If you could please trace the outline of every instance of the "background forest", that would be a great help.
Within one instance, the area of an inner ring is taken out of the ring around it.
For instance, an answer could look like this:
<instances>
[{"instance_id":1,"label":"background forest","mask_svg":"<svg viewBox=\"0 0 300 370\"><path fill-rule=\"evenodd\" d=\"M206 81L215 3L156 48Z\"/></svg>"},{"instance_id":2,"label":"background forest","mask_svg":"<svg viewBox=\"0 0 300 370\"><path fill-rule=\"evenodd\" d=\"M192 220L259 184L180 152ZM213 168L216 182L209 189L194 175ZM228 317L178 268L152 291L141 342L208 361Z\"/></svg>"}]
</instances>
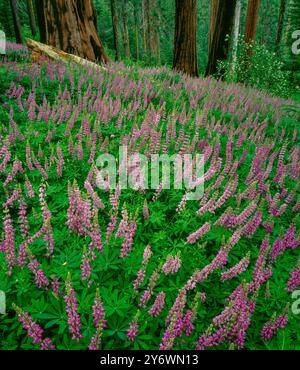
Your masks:
<instances>
[{"instance_id":1,"label":"background forest","mask_svg":"<svg viewBox=\"0 0 300 370\"><path fill-rule=\"evenodd\" d=\"M219 61L217 70L213 69L212 73L206 73L209 59L209 45L213 29L213 19L219 0L198 0L197 5L197 54L199 75L213 74L231 81L246 83L268 91L277 95L296 97L299 92L300 78L300 61L299 54L292 53L292 45L296 41L293 37L293 32L300 29L300 0L263 0L259 1L233 0L227 0L223 2L227 12L224 18L232 17L236 8L240 6L238 23L224 29L220 23L221 40L229 37L232 41L221 46L226 49L224 61ZM138 62L140 66L167 66L172 67L174 56L175 0L94 0L94 6L97 17L97 29L105 48L106 53L111 60L121 60L127 65ZM22 43L27 36L39 40L38 26L35 17L35 0L0 0L0 28L3 28L10 39L15 39L15 30L13 16L9 3L16 4L22 30ZM255 41L255 51L252 55L252 69L244 71L245 58L247 54L244 35L247 27L249 7L251 3L256 8L252 20L251 42ZM237 67L234 74L231 74L233 58L237 61ZM233 38L239 36L236 51Z\"/></svg>"}]
</instances>

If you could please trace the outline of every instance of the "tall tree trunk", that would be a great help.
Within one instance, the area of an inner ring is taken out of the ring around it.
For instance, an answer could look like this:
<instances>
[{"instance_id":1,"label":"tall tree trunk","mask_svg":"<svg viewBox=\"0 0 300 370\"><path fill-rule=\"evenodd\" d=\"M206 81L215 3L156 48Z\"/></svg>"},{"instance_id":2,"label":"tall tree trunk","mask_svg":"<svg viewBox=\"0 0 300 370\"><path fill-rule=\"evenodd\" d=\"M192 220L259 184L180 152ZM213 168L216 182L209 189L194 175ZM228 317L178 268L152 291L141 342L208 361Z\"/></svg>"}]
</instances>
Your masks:
<instances>
[{"instance_id":1,"label":"tall tree trunk","mask_svg":"<svg viewBox=\"0 0 300 370\"><path fill-rule=\"evenodd\" d=\"M148 31L150 36L150 44L151 60L155 60L158 65L160 64L160 36L159 32L160 28L160 23L159 6L157 2L157 0L151 0L149 6L150 4L149 13L149 18L150 18Z\"/></svg>"},{"instance_id":2,"label":"tall tree trunk","mask_svg":"<svg viewBox=\"0 0 300 370\"><path fill-rule=\"evenodd\" d=\"M210 20L209 39L208 54L210 53L212 45L213 37L215 31L217 14L218 10L219 2L219 0L211 0L211 6L210 13L211 11Z\"/></svg>"},{"instance_id":3,"label":"tall tree trunk","mask_svg":"<svg viewBox=\"0 0 300 370\"><path fill-rule=\"evenodd\" d=\"M284 18L286 9L287 1L285 0L281 0L280 4L280 8L278 21L278 25L276 39L276 48L278 51L281 42L283 29Z\"/></svg>"},{"instance_id":4,"label":"tall tree trunk","mask_svg":"<svg viewBox=\"0 0 300 370\"><path fill-rule=\"evenodd\" d=\"M122 9L122 13L123 31L123 39L125 51L125 55L128 60L131 56L130 47L129 37L128 26L128 17L127 0L123 0Z\"/></svg>"},{"instance_id":5,"label":"tall tree trunk","mask_svg":"<svg viewBox=\"0 0 300 370\"><path fill-rule=\"evenodd\" d=\"M150 36L151 32L150 17L150 0L143 0L142 2L143 22L143 36L144 52L144 56L147 63L150 63L151 57L151 47Z\"/></svg>"},{"instance_id":6,"label":"tall tree trunk","mask_svg":"<svg viewBox=\"0 0 300 370\"><path fill-rule=\"evenodd\" d=\"M35 14L32 0L27 0L27 6L29 18L29 21L32 35L35 36L36 34L36 29Z\"/></svg>"},{"instance_id":7,"label":"tall tree trunk","mask_svg":"<svg viewBox=\"0 0 300 370\"><path fill-rule=\"evenodd\" d=\"M237 54L239 37L239 33L241 16L241 0L237 0L236 3L235 13L234 20L234 29L232 47L232 60L231 71L232 75L234 75L236 68L237 58Z\"/></svg>"},{"instance_id":8,"label":"tall tree trunk","mask_svg":"<svg viewBox=\"0 0 300 370\"><path fill-rule=\"evenodd\" d=\"M178 71L185 73L191 76L198 76L197 49L197 0L176 0L175 27L174 53L173 68Z\"/></svg>"},{"instance_id":9,"label":"tall tree trunk","mask_svg":"<svg viewBox=\"0 0 300 370\"><path fill-rule=\"evenodd\" d=\"M260 0L248 0L248 6L246 24L245 39L245 43L247 44L251 42L255 41L257 25L259 12Z\"/></svg>"},{"instance_id":10,"label":"tall tree trunk","mask_svg":"<svg viewBox=\"0 0 300 370\"><path fill-rule=\"evenodd\" d=\"M217 73L217 62L222 61L227 59L229 47L229 40L226 39L227 35L231 35L233 24L236 2L236 0L218 0L216 15L214 14L215 10L213 10L212 16L216 18L214 23L215 25L208 59L208 63L206 71L206 76L207 76Z\"/></svg>"},{"instance_id":11,"label":"tall tree trunk","mask_svg":"<svg viewBox=\"0 0 300 370\"><path fill-rule=\"evenodd\" d=\"M35 0L35 5L36 9L39 33L40 33L40 40L42 43L46 43L46 20L44 10L45 2L40 0Z\"/></svg>"},{"instance_id":12,"label":"tall tree trunk","mask_svg":"<svg viewBox=\"0 0 300 370\"><path fill-rule=\"evenodd\" d=\"M16 42L20 44L24 43L23 42L23 37L22 33L20 20L17 7L17 0L10 0L10 4L13 18L14 27Z\"/></svg>"},{"instance_id":13,"label":"tall tree trunk","mask_svg":"<svg viewBox=\"0 0 300 370\"><path fill-rule=\"evenodd\" d=\"M117 13L116 4L115 0L111 0L111 10L112 18L113 30L114 38L115 56L115 60L118 61L120 60L119 41L118 32L118 17Z\"/></svg>"},{"instance_id":14,"label":"tall tree trunk","mask_svg":"<svg viewBox=\"0 0 300 370\"><path fill-rule=\"evenodd\" d=\"M140 60L139 59L139 34L138 23L139 25L138 18L138 10L136 5L134 8L134 13L135 31L135 37L136 49L136 53L135 58L136 56L136 61Z\"/></svg>"},{"instance_id":15,"label":"tall tree trunk","mask_svg":"<svg viewBox=\"0 0 300 370\"><path fill-rule=\"evenodd\" d=\"M91 0L71 0L67 1L63 0L36 0L37 11L39 22L41 41L47 44L58 48L66 52L72 53L93 62L98 61L105 64L108 60L105 54L104 49L96 28L96 14Z\"/></svg>"}]
</instances>

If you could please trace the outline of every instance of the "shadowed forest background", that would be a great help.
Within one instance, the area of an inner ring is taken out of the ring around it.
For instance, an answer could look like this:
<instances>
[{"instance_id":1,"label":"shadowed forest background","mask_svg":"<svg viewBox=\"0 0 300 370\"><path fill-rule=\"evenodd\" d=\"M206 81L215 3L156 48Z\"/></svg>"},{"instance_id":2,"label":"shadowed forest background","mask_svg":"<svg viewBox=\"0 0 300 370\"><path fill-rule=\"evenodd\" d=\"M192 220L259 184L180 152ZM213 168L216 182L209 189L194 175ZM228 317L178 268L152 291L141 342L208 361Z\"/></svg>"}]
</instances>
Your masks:
<instances>
[{"instance_id":1,"label":"shadowed forest background","mask_svg":"<svg viewBox=\"0 0 300 370\"><path fill-rule=\"evenodd\" d=\"M188 12L192 9L196 12L195 39L195 51L198 68L196 75L212 75L231 81L245 83L268 91L276 95L295 97L299 91L300 79L299 43L295 44L300 36L293 33L300 29L300 0L227 0L221 1L215 0L181 1ZM95 24L107 56L111 60L121 61L128 65L137 63L141 66L174 66L174 38L176 5L174 0L94 0ZM8 38L23 42L28 37L38 40L43 38L39 31L43 26L36 15L44 0L0 0L0 27L4 28ZM184 40L178 40L181 49L186 46ZM298 54L291 52L293 43ZM194 31L189 29L190 39ZM253 49L249 58L249 47ZM210 50L216 47L215 54ZM232 64L236 65L234 72ZM16 16L20 21L15 22Z\"/></svg>"}]
</instances>

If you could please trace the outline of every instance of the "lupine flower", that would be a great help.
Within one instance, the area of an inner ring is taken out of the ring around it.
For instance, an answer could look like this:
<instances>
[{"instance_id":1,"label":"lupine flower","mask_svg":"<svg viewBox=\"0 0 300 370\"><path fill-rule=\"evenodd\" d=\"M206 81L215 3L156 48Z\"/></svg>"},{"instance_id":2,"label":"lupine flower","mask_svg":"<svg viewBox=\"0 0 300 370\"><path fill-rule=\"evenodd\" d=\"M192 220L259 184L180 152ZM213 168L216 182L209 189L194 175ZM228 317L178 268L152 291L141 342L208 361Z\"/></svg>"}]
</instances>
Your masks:
<instances>
[{"instance_id":1,"label":"lupine flower","mask_svg":"<svg viewBox=\"0 0 300 370\"><path fill-rule=\"evenodd\" d=\"M181 266L181 262L180 255L177 255L174 257L170 255L168 255L165 263L162 268L163 273L166 275L177 273Z\"/></svg>"},{"instance_id":2,"label":"lupine flower","mask_svg":"<svg viewBox=\"0 0 300 370\"><path fill-rule=\"evenodd\" d=\"M139 310L135 317L133 322L131 322L128 331L127 329L127 334L126 334L129 341L134 342L137 336L139 327L138 322L139 314Z\"/></svg>"},{"instance_id":3,"label":"lupine flower","mask_svg":"<svg viewBox=\"0 0 300 370\"><path fill-rule=\"evenodd\" d=\"M57 165L57 173L58 177L62 177L62 169L64 164L64 160L62 151L58 143L57 146L57 154L58 158Z\"/></svg>"},{"instance_id":4,"label":"lupine flower","mask_svg":"<svg viewBox=\"0 0 300 370\"><path fill-rule=\"evenodd\" d=\"M90 252L85 249L83 253L81 265L81 269L82 279L83 281L87 280L88 281L88 285L89 287L92 283L91 279L90 281L91 276L91 272L90 257Z\"/></svg>"},{"instance_id":5,"label":"lupine flower","mask_svg":"<svg viewBox=\"0 0 300 370\"><path fill-rule=\"evenodd\" d=\"M221 274L221 280L223 281L231 279L241 274L246 270L249 265L250 261L250 253L248 253L246 257L245 257L238 263L230 269L226 271Z\"/></svg>"},{"instance_id":6,"label":"lupine flower","mask_svg":"<svg viewBox=\"0 0 300 370\"><path fill-rule=\"evenodd\" d=\"M19 320L23 325L23 329L27 330L28 336L32 338L34 344L40 344L42 350L56 349L52 343L51 339L47 338L43 340L42 338L43 336L44 331L39 325L35 323L28 313L24 311L20 308L14 304L13 303L13 307L16 312L17 312Z\"/></svg>"},{"instance_id":7,"label":"lupine flower","mask_svg":"<svg viewBox=\"0 0 300 370\"><path fill-rule=\"evenodd\" d=\"M211 227L210 223L208 222L206 222L202 227L195 232L188 236L187 241L190 244L194 244L198 240L204 235L210 231Z\"/></svg>"},{"instance_id":8,"label":"lupine flower","mask_svg":"<svg viewBox=\"0 0 300 370\"><path fill-rule=\"evenodd\" d=\"M41 290L44 286L47 291L49 284L48 280L46 277L38 261L31 256L30 258L30 262L28 265L29 270L34 274L35 278L35 282Z\"/></svg>"},{"instance_id":9,"label":"lupine flower","mask_svg":"<svg viewBox=\"0 0 300 370\"><path fill-rule=\"evenodd\" d=\"M34 198L35 196L32 186L27 176L25 176L25 185L27 193L28 198Z\"/></svg>"},{"instance_id":10,"label":"lupine flower","mask_svg":"<svg viewBox=\"0 0 300 370\"><path fill-rule=\"evenodd\" d=\"M59 296L61 294L60 289L60 284L58 279L56 278L55 277L52 283L51 282L51 286L53 293L57 296Z\"/></svg>"},{"instance_id":11,"label":"lupine flower","mask_svg":"<svg viewBox=\"0 0 300 370\"><path fill-rule=\"evenodd\" d=\"M262 335L263 340L267 341L271 339L278 330L285 327L287 325L288 321L288 316L285 312L276 318L276 316L272 317L272 319L265 324L261 332L261 337Z\"/></svg>"},{"instance_id":12,"label":"lupine flower","mask_svg":"<svg viewBox=\"0 0 300 370\"><path fill-rule=\"evenodd\" d=\"M15 235L9 210L6 208L4 208L4 241L2 245L1 250L6 253L6 260L8 264L8 275L12 275L12 267L16 265L15 244Z\"/></svg>"},{"instance_id":13,"label":"lupine flower","mask_svg":"<svg viewBox=\"0 0 300 370\"><path fill-rule=\"evenodd\" d=\"M78 343L82 337L80 333L80 328L82 325L80 320L80 316L78 313L78 303L75 294L75 292L72 286L70 273L69 272L66 282L66 295L64 296L64 300L66 303L66 310L68 318L68 320L69 330L72 335L72 340L77 340Z\"/></svg>"},{"instance_id":14,"label":"lupine flower","mask_svg":"<svg viewBox=\"0 0 300 370\"><path fill-rule=\"evenodd\" d=\"M288 279L287 285L285 289L286 291L291 292L295 291L300 285L300 258L299 261L295 268L291 271L289 281Z\"/></svg>"},{"instance_id":15,"label":"lupine flower","mask_svg":"<svg viewBox=\"0 0 300 370\"><path fill-rule=\"evenodd\" d=\"M26 265L27 263L27 256L26 247L24 243L21 243L19 248L17 260L18 264L20 267Z\"/></svg>"},{"instance_id":16,"label":"lupine flower","mask_svg":"<svg viewBox=\"0 0 300 370\"><path fill-rule=\"evenodd\" d=\"M158 316L163 308L165 301L166 294L164 292L160 292L157 296L155 301L153 305L149 310L148 312L150 316L156 317Z\"/></svg>"},{"instance_id":17,"label":"lupine flower","mask_svg":"<svg viewBox=\"0 0 300 370\"><path fill-rule=\"evenodd\" d=\"M103 305L100 294L99 289L96 290L96 295L93 307L92 306L93 312L93 322L95 323L96 331L95 335L93 337L89 346L89 350L99 350L99 347L101 343L101 339L103 330L106 326L107 324L106 320L104 320L105 315L105 311Z\"/></svg>"},{"instance_id":18,"label":"lupine flower","mask_svg":"<svg viewBox=\"0 0 300 370\"><path fill-rule=\"evenodd\" d=\"M124 241L123 241L121 250L120 254L120 258L124 258L126 256L130 253L132 248L134 235L137 228L137 224L136 224L135 220L132 220L129 225L125 235L124 237Z\"/></svg>"}]
</instances>

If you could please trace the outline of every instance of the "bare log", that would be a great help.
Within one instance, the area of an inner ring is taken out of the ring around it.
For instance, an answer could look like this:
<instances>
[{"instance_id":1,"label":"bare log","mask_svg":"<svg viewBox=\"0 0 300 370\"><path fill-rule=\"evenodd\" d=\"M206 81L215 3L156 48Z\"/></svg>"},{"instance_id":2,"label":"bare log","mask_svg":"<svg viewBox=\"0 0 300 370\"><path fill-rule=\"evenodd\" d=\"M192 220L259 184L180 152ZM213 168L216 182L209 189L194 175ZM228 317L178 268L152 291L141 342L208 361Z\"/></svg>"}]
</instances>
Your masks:
<instances>
[{"instance_id":1,"label":"bare log","mask_svg":"<svg viewBox=\"0 0 300 370\"><path fill-rule=\"evenodd\" d=\"M67 53L57 48L35 41L31 39L27 39L27 46L31 54L33 60L35 61L39 60L43 57L47 57L52 60L62 62L68 64L72 63L99 70L106 70L106 68L97 64L75 55Z\"/></svg>"}]
</instances>

